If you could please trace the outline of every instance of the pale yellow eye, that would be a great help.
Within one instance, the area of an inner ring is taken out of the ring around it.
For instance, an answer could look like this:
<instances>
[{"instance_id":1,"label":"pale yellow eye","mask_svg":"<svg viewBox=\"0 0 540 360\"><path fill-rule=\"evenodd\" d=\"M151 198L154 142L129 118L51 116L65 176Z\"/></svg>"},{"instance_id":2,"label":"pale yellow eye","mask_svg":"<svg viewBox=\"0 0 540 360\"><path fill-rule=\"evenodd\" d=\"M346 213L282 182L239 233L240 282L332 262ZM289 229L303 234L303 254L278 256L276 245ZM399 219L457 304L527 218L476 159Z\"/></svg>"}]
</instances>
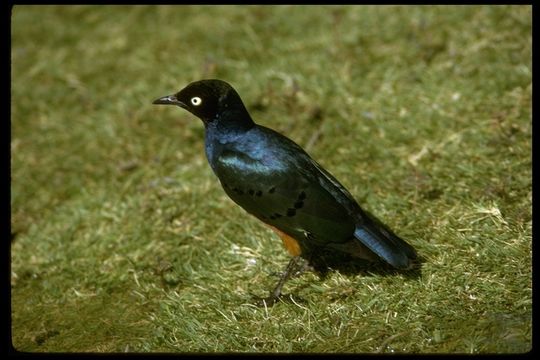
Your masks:
<instances>
[{"instance_id":1,"label":"pale yellow eye","mask_svg":"<svg viewBox=\"0 0 540 360\"><path fill-rule=\"evenodd\" d=\"M202 103L202 99L199 97L194 97L190 99L192 100L191 101L192 105L197 106L198 106Z\"/></svg>"}]
</instances>

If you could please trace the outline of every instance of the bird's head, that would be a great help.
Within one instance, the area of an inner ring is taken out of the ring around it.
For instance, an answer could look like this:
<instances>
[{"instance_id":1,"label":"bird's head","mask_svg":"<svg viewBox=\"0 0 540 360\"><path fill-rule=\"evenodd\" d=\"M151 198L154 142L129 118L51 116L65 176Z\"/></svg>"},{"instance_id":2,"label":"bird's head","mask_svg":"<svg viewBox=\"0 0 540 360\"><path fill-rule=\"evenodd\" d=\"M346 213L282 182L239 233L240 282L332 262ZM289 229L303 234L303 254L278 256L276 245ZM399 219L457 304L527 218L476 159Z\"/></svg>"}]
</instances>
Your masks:
<instances>
[{"instance_id":1,"label":"bird's head","mask_svg":"<svg viewBox=\"0 0 540 360\"><path fill-rule=\"evenodd\" d=\"M191 83L177 93L156 99L152 104L176 105L182 107L201 119L206 125L215 121L236 123L234 124L253 123L240 97L233 87L224 81L216 79L210 79L208 80L202 80Z\"/></svg>"}]
</instances>

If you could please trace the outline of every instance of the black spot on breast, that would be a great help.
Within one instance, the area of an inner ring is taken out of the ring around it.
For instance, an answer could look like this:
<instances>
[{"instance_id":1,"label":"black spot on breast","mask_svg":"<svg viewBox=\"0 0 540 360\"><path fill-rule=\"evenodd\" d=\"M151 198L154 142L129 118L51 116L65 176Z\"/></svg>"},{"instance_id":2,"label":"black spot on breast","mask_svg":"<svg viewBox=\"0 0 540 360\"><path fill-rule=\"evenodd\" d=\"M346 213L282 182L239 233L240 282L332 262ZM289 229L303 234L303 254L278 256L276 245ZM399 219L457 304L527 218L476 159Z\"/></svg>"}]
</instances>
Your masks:
<instances>
[{"instance_id":1,"label":"black spot on breast","mask_svg":"<svg viewBox=\"0 0 540 360\"><path fill-rule=\"evenodd\" d=\"M284 215L277 213L275 213L269 217L270 219L274 220L279 218L283 216Z\"/></svg>"},{"instance_id":2,"label":"black spot on breast","mask_svg":"<svg viewBox=\"0 0 540 360\"><path fill-rule=\"evenodd\" d=\"M235 188L231 189L239 195L243 195L244 193L244 191L235 187L233 187Z\"/></svg>"},{"instance_id":3,"label":"black spot on breast","mask_svg":"<svg viewBox=\"0 0 540 360\"><path fill-rule=\"evenodd\" d=\"M306 199L306 197L307 197L305 192L303 190L298 196L298 201L302 201Z\"/></svg>"},{"instance_id":4,"label":"black spot on breast","mask_svg":"<svg viewBox=\"0 0 540 360\"><path fill-rule=\"evenodd\" d=\"M275 192L276 188L275 190L275 187L273 187L269 189L268 192L269 193L271 194Z\"/></svg>"},{"instance_id":5,"label":"black spot on breast","mask_svg":"<svg viewBox=\"0 0 540 360\"><path fill-rule=\"evenodd\" d=\"M304 203L303 201L298 201L294 203L294 207L295 209L299 209L303 207Z\"/></svg>"},{"instance_id":6,"label":"black spot on breast","mask_svg":"<svg viewBox=\"0 0 540 360\"><path fill-rule=\"evenodd\" d=\"M248 194L249 192L249 195L253 196L255 192L253 191L255 190L249 189Z\"/></svg>"},{"instance_id":7,"label":"black spot on breast","mask_svg":"<svg viewBox=\"0 0 540 360\"><path fill-rule=\"evenodd\" d=\"M292 208L289 208L287 211L286 215L289 217L295 216L296 214L296 209Z\"/></svg>"},{"instance_id":8,"label":"black spot on breast","mask_svg":"<svg viewBox=\"0 0 540 360\"><path fill-rule=\"evenodd\" d=\"M261 195L262 197L262 191L258 190L255 194L255 195L260 197Z\"/></svg>"}]
</instances>

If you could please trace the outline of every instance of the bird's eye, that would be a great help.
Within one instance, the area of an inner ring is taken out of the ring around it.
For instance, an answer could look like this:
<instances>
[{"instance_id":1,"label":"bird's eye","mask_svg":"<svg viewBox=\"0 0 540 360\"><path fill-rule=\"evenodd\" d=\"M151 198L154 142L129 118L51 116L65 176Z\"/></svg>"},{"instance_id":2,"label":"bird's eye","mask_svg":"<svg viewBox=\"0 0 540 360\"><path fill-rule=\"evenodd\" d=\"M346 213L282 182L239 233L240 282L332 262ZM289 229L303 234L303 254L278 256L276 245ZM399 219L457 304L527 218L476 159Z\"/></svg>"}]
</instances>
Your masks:
<instances>
[{"instance_id":1,"label":"bird's eye","mask_svg":"<svg viewBox=\"0 0 540 360\"><path fill-rule=\"evenodd\" d=\"M191 97L191 102L194 106L198 106L202 103L202 99L199 97L193 97L192 99Z\"/></svg>"}]
</instances>

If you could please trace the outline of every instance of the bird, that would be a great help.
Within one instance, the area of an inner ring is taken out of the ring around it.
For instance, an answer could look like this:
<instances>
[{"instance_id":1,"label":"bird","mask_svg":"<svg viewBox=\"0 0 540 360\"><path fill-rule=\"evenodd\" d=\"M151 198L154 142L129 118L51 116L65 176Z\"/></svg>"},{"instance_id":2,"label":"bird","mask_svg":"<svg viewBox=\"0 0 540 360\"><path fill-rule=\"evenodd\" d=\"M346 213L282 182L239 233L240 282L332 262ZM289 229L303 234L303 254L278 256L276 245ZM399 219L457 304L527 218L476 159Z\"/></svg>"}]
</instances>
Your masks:
<instances>
[{"instance_id":1,"label":"bird","mask_svg":"<svg viewBox=\"0 0 540 360\"><path fill-rule=\"evenodd\" d=\"M327 255L341 259L349 258L372 262L382 262L400 270L408 270L414 267L417 251L372 214L362 209L348 190L328 171L317 162L298 144L279 132L255 123L236 90L227 82L217 79L205 79L190 83L178 92L154 100L153 104L179 106L202 120L205 130L205 153L210 166L227 195L248 213L265 223L280 236L291 258L280 279L267 298L263 298L264 304L273 304L281 298L283 286L292 275L300 273L314 261Z\"/></svg>"}]
</instances>

